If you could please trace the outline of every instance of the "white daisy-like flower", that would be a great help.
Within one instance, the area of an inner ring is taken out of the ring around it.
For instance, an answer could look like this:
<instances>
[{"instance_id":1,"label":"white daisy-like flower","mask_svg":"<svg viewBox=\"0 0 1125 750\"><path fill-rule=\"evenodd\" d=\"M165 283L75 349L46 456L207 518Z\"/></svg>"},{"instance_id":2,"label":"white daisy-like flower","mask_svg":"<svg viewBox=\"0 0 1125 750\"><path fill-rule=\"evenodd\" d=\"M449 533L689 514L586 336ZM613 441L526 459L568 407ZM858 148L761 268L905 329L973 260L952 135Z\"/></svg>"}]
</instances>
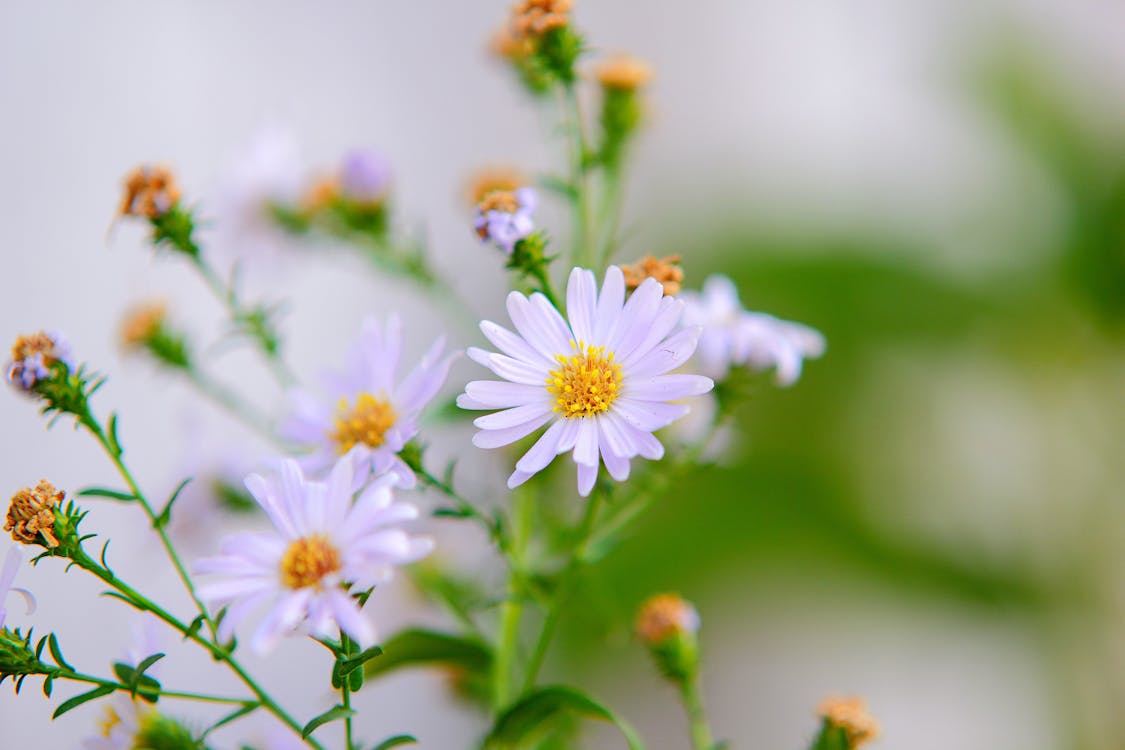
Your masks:
<instances>
[{"instance_id":1,"label":"white daisy-like flower","mask_svg":"<svg viewBox=\"0 0 1125 750\"><path fill-rule=\"evenodd\" d=\"M158 717L156 710L150 705L139 699L131 698L128 693L118 692L111 696L98 727L98 735L84 740L82 744L82 750L131 750L137 747L139 736L150 721Z\"/></svg>"},{"instance_id":2,"label":"white daisy-like flower","mask_svg":"<svg viewBox=\"0 0 1125 750\"><path fill-rule=\"evenodd\" d=\"M215 190L213 199L206 201L205 210L213 222L208 244L228 257L261 265L273 263L288 238L273 215L274 206L288 207L297 206L304 188L306 173L297 140L291 132L281 127L269 126L257 132L221 178Z\"/></svg>"},{"instance_id":3,"label":"white daisy-like flower","mask_svg":"<svg viewBox=\"0 0 1125 750\"><path fill-rule=\"evenodd\" d=\"M679 296L685 303L684 324L702 327L696 361L702 371L717 380L725 378L732 367L745 365L757 371L775 369L775 381L782 386L793 385L800 376L804 359L821 357L826 347L824 335L809 326L779 319L766 313L746 311L741 305L737 289L728 276L712 275L705 282L700 293L685 291Z\"/></svg>"},{"instance_id":4,"label":"white daisy-like flower","mask_svg":"<svg viewBox=\"0 0 1125 750\"><path fill-rule=\"evenodd\" d=\"M506 303L516 333L488 321L481 322L481 331L502 353L470 348L468 356L505 380L469 382L457 403L464 409L503 410L476 419L475 446L494 449L520 440L548 423L548 429L518 462L507 484L513 489L544 468L558 455L573 450L580 494L587 496L594 486L601 462L616 481L624 481L629 476L631 459L638 456L653 460L663 457L663 446L653 433L688 414L689 406L675 401L710 391L714 383L706 376L670 372L684 364L696 349L699 328L677 328L684 303L664 295L660 282L647 278L626 301L622 269L612 265L606 273L599 296L594 272L575 267L567 284L567 319L539 292L528 297L513 291Z\"/></svg>"},{"instance_id":5,"label":"white daisy-like flower","mask_svg":"<svg viewBox=\"0 0 1125 750\"><path fill-rule=\"evenodd\" d=\"M400 380L398 372L403 344L401 324L397 316L390 316L384 328L374 316L365 320L359 340L350 353L345 370L324 374L321 396L298 388L289 395L289 414L278 427L279 437L311 451L300 459L303 467L309 472L321 472L331 466L339 456L353 452L360 470L369 462L372 473L377 476L390 472L400 476L400 487L409 488L415 484L414 474L398 454L418 432L421 411L439 391L457 354L444 353L444 338L439 338L414 368Z\"/></svg>"},{"instance_id":6,"label":"white daisy-like flower","mask_svg":"<svg viewBox=\"0 0 1125 750\"><path fill-rule=\"evenodd\" d=\"M36 607L36 601L34 597L28 590L13 586L14 580L24 559L22 552L16 547L11 547L6 555L3 566L0 570L0 628L4 627L7 614L6 601L10 593L18 593L23 597L26 607L27 614L32 614Z\"/></svg>"},{"instance_id":7,"label":"white daisy-like flower","mask_svg":"<svg viewBox=\"0 0 1125 750\"><path fill-rule=\"evenodd\" d=\"M286 635L306 632L326 638L341 630L366 649L375 642L375 629L350 592L364 591L392 576L394 566L412 562L431 552L432 540L410 535L394 525L417 518L419 512L413 505L395 501L392 489L398 478L392 474L378 478L354 500L354 458L350 453L337 462L325 482L307 480L295 460L283 459L276 479L254 474L246 478L246 487L271 520L273 531L241 533L225 539L218 555L199 561L195 567L197 573L221 577L199 587L199 595L214 609L228 607L219 629L219 637L226 641L253 610L265 606L269 609L251 637L250 646L257 652L268 652Z\"/></svg>"}]
</instances>

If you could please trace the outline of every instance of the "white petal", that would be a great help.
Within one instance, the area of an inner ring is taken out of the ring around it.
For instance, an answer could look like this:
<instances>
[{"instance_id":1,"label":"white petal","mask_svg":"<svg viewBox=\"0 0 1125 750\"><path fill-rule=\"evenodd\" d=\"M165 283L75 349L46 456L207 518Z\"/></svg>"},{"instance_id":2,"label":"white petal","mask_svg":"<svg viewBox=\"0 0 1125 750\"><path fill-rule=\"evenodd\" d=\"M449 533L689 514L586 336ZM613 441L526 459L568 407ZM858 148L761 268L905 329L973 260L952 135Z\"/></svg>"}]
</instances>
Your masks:
<instances>
[{"instance_id":1,"label":"white petal","mask_svg":"<svg viewBox=\"0 0 1125 750\"><path fill-rule=\"evenodd\" d=\"M597 462L593 465L589 466L582 464L577 464L578 486L579 494L583 497L587 497L590 493L596 482L599 468Z\"/></svg>"},{"instance_id":2,"label":"white petal","mask_svg":"<svg viewBox=\"0 0 1125 750\"><path fill-rule=\"evenodd\" d=\"M622 390L620 396L647 401L673 401L709 392L714 388L713 380L704 376L688 374L670 374L644 379L630 379Z\"/></svg>"},{"instance_id":3,"label":"white petal","mask_svg":"<svg viewBox=\"0 0 1125 750\"><path fill-rule=\"evenodd\" d=\"M622 342L621 349L617 350L617 354L621 359L622 367L627 367L645 355L666 338L674 329L682 316L683 304L680 300L665 296L660 302L655 316L644 325L640 325L636 328L642 335Z\"/></svg>"},{"instance_id":4,"label":"white petal","mask_svg":"<svg viewBox=\"0 0 1125 750\"><path fill-rule=\"evenodd\" d=\"M489 430L504 429L525 424L552 412L552 406L548 403L537 403L516 407L501 411L475 419L473 424L480 429Z\"/></svg>"},{"instance_id":5,"label":"white petal","mask_svg":"<svg viewBox=\"0 0 1125 750\"><path fill-rule=\"evenodd\" d=\"M541 427L554 417L553 412L548 411L537 419L530 420L520 425L502 429L482 430L474 434L472 441L474 446L484 449L492 449L508 445L525 437Z\"/></svg>"},{"instance_id":6,"label":"white petal","mask_svg":"<svg viewBox=\"0 0 1125 750\"><path fill-rule=\"evenodd\" d=\"M543 357L552 362L556 354L565 353L569 348L569 336L565 334L560 336L556 325L549 316L542 313L540 306L533 306L532 302L518 292L511 292L507 299L507 308L512 321L520 335Z\"/></svg>"},{"instance_id":7,"label":"white petal","mask_svg":"<svg viewBox=\"0 0 1125 750\"><path fill-rule=\"evenodd\" d=\"M619 351L631 336L639 335L656 314L663 297L662 286L653 280L647 279L628 298L610 336L608 348L615 352Z\"/></svg>"},{"instance_id":8,"label":"white petal","mask_svg":"<svg viewBox=\"0 0 1125 750\"><path fill-rule=\"evenodd\" d=\"M522 338L503 327L489 321L483 321L480 325L481 330L491 343L497 347L501 352L521 361L538 364L548 367L553 366L554 361L540 353Z\"/></svg>"},{"instance_id":9,"label":"white petal","mask_svg":"<svg viewBox=\"0 0 1125 750\"><path fill-rule=\"evenodd\" d=\"M597 465L599 452L597 423L595 419L586 417L573 420L578 426L573 458L575 462L585 465Z\"/></svg>"},{"instance_id":10,"label":"white petal","mask_svg":"<svg viewBox=\"0 0 1125 750\"><path fill-rule=\"evenodd\" d=\"M597 300L596 280L592 271L575 267L571 272L567 286L567 317L574 336L578 341L588 344L593 343L594 327L594 317Z\"/></svg>"},{"instance_id":11,"label":"white petal","mask_svg":"<svg viewBox=\"0 0 1125 750\"><path fill-rule=\"evenodd\" d=\"M598 300L592 344L598 346L607 345L611 334L622 311L625 300L625 287L623 273L618 266L614 265L607 268Z\"/></svg>"},{"instance_id":12,"label":"white petal","mask_svg":"<svg viewBox=\"0 0 1125 750\"><path fill-rule=\"evenodd\" d=\"M512 382L543 387L548 379L548 369L537 364L530 364L499 354L490 354L486 361L482 363L500 377Z\"/></svg>"},{"instance_id":13,"label":"white petal","mask_svg":"<svg viewBox=\"0 0 1125 750\"><path fill-rule=\"evenodd\" d=\"M551 396L544 385L535 386L499 381L471 381L466 385L465 392L474 403L488 404L487 408L505 408L545 401Z\"/></svg>"},{"instance_id":14,"label":"white petal","mask_svg":"<svg viewBox=\"0 0 1125 750\"><path fill-rule=\"evenodd\" d=\"M547 466L560 451L560 439L565 430L563 423L568 420L558 420L549 427L546 431L516 464L516 469L523 474L533 475ZM509 478L509 488L514 488Z\"/></svg>"},{"instance_id":15,"label":"white petal","mask_svg":"<svg viewBox=\"0 0 1125 750\"><path fill-rule=\"evenodd\" d=\"M700 328L689 328L678 331L646 354L628 369L629 378L645 378L664 374L678 367L688 360L695 350L700 332Z\"/></svg>"},{"instance_id":16,"label":"white petal","mask_svg":"<svg viewBox=\"0 0 1125 750\"><path fill-rule=\"evenodd\" d=\"M260 623L251 639L251 649L260 654L264 654L273 649L281 638L291 633L304 616L311 593L310 588L283 593Z\"/></svg>"},{"instance_id":17,"label":"white petal","mask_svg":"<svg viewBox=\"0 0 1125 750\"><path fill-rule=\"evenodd\" d=\"M340 591L336 590L329 593L329 606L341 630L349 636L363 649L375 646L376 636L375 628L368 618L363 615L354 599Z\"/></svg>"},{"instance_id":18,"label":"white petal","mask_svg":"<svg viewBox=\"0 0 1125 750\"><path fill-rule=\"evenodd\" d=\"M623 420L617 423L625 432L636 447L639 456L652 460L660 460L664 454L664 448L657 438L650 432L641 430Z\"/></svg>"},{"instance_id":19,"label":"white petal","mask_svg":"<svg viewBox=\"0 0 1125 750\"><path fill-rule=\"evenodd\" d=\"M687 404L667 403L652 401L641 401L620 396L614 403L611 408L614 414L618 415L622 420L643 431L650 432L660 429L683 417L690 412L690 408Z\"/></svg>"}]
</instances>

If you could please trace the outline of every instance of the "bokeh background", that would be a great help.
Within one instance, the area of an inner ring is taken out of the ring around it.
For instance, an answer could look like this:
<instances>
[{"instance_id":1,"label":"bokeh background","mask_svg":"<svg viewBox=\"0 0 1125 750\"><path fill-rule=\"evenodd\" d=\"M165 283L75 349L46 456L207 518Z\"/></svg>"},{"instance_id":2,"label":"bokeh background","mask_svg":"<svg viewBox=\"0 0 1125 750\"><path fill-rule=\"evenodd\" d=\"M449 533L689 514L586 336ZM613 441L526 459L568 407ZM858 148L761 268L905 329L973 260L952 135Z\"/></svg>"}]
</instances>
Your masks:
<instances>
[{"instance_id":1,"label":"bokeh background","mask_svg":"<svg viewBox=\"0 0 1125 750\"><path fill-rule=\"evenodd\" d=\"M862 693L885 727L878 747L975 750L1110 750L1125 746L1125 544L1125 5L1103 0L711 0L707 3L580 1L574 17L598 51L629 50L654 62L651 116L631 173L625 256L683 253L689 285L717 269L737 279L746 305L819 327L830 349L791 390L759 389L742 416L743 436L722 468L691 475L585 580L551 675L585 680L647 735L654 750L687 745L673 694L659 684L629 631L633 608L646 594L672 588L695 600L704 616L705 692L719 733L737 748L801 747L816 726L811 709L828 692ZM112 377L97 403L122 411L122 437L142 481L158 495L209 460L252 461L265 447L153 367L122 357L114 333L123 308L143 295L167 297L178 320L202 337L217 330L221 315L198 282L175 259L152 259L137 228L110 228L123 172L144 160L173 163L189 196L205 197L256 129L277 124L295 132L311 165L329 165L354 145L380 149L394 163L396 211L403 228L424 233L439 265L482 318L500 314L505 274L472 237L461 192L470 169L497 161L549 172L560 158L549 120L484 51L505 2L412 2L262 3L6 2L0 5L0 261L3 338L44 327L65 329L81 357ZM444 329L459 346L477 341L465 320L447 322L408 286L375 274L357 258L323 246L247 276L253 294L290 303L284 322L291 363L306 377L336 358L367 313L402 310L421 341ZM12 623L57 631L70 660L96 672L128 645L128 617L86 580L50 564L20 574L41 604L31 618L15 607ZM30 404L12 393L0 398L0 478L7 493L47 476L62 487L112 483L112 472L90 441L61 425L48 433ZM400 673L360 694L365 737L414 730L426 748L461 747L482 725L449 696L441 673ZM99 718L91 706L50 724L52 706L31 684L19 698L0 690L0 747L76 747ZM131 509L97 505L96 518L118 569L182 608L186 604ZM297 642L255 666L291 705L329 705L318 651ZM222 372L267 406L279 396L252 355L214 351ZM496 490L493 467L454 429L433 450L465 461L464 481L476 492ZM387 633L409 620L442 621L404 584L381 599L376 612ZM227 678L177 650L170 636L165 681L230 690ZM483 540L448 526L435 529L453 557L484 561ZM454 371L451 390L474 373L464 364Z\"/></svg>"}]
</instances>

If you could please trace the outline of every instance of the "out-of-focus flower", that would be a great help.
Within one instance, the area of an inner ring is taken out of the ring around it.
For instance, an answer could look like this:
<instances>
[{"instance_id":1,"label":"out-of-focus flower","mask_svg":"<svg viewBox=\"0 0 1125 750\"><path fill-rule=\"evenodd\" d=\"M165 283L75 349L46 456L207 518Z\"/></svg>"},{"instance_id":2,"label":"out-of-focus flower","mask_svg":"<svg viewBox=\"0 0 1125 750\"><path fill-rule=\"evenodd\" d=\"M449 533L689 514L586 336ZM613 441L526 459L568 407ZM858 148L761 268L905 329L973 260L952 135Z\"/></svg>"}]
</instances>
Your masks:
<instances>
[{"instance_id":1,"label":"out-of-focus flower","mask_svg":"<svg viewBox=\"0 0 1125 750\"><path fill-rule=\"evenodd\" d=\"M98 734L83 741L82 750L130 750L156 748L164 750L191 750L200 746L191 731L180 722L165 715L139 698L132 698L128 693L120 692L112 695L98 728Z\"/></svg>"},{"instance_id":2,"label":"out-of-focus flower","mask_svg":"<svg viewBox=\"0 0 1125 750\"><path fill-rule=\"evenodd\" d=\"M682 684L695 679L699 666L698 632L700 627L700 618L695 608L677 594L659 594L648 599L639 610L636 625L637 636L647 647L661 673L671 681Z\"/></svg>"},{"instance_id":3,"label":"out-of-focus flower","mask_svg":"<svg viewBox=\"0 0 1125 750\"><path fill-rule=\"evenodd\" d=\"M515 38L530 38L541 37L551 31L566 27L569 23L569 13L572 6L571 0L521 0L513 6L510 24Z\"/></svg>"},{"instance_id":4,"label":"out-of-focus flower","mask_svg":"<svg viewBox=\"0 0 1125 750\"><path fill-rule=\"evenodd\" d=\"M364 205L376 205L383 203L390 186L390 167L386 159L380 154L370 151L356 149L345 154L341 165L339 177L340 192L347 200Z\"/></svg>"},{"instance_id":5,"label":"out-of-focus flower","mask_svg":"<svg viewBox=\"0 0 1125 750\"><path fill-rule=\"evenodd\" d=\"M140 613L130 621L129 627L130 633L129 643L123 657L122 662L135 668L145 659L155 654L166 652L166 644L167 627L160 620L150 613ZM160 672L161 662L157 662L146 670L145 675L155 676Z\"/></svg>"},{"instance_id":6,"label":"out-of-focus flower","mask_svg":"<svg viewBox=\"0 0 1125 750\"><path fill-rule=\"evenodd\" d=\"M12 547L5 557L3 568L0 571L0 629L4 628L7 614L6 601L10 593L18 593L23 597L28 615L32 614L36 607L36 600L29 590L13 586L14 580L24 559L22 554L18 547Z\"/></svg>"},{"instance_id":7,"label":"out-of-focus flower","mask_svg":"<svg viewBox=\"0 0 1125 750\"><path fill-rule=\"evenodd\" d=\"M646 85L651 81L653 73L652 68L648 63L634 56L623 54L619 54L604 61L595 69L596 76L600 84L605 88L626 91L634 91Z\"/></svg>"},{"instance_id":8,"label":"out-of-focus flower","mask_svg":"<svg viewBox=\"0 0 1125 750\"><path fill-rule=\"evenodd\" d=\"M390 316L384 328L374 316L365 319L358 343L351 350L344 371L324 374L322 398L300 388L289 394L289 413L277 429L281 438L311 450L300 460L307 471L322 472L334 464L338 457L353 451L359 468L370 471L377 476L390 472L398 474L402 487L414 486L414 474L398 454L418 432L420 413L442 386L456 353L445 354L444 338L439 338L413 369L400 379L398 373L403 343L401 324L397 316Z\"/></svg>"},{"instance_id":9,"label":"out-of-focus flower","mask_svg":"<svg viewBox=\"0 0 1125 750\"><path fill-rule=\"evenodd\" d=\"M167 317L167 305L161 301L150 301L138 305L130 309L122 319L119 336L122 347L127 350L136 350L144 347L146 343L159 333Z\"/></svg>"},{"instance_id":10,"label":"out-of-focus flower","mask_svg":"<svg viewBox=\"0 0 1125 750\"><path fill-rule=\"evenodd\" d=\"M517 64L525 60L534 53L535 46L531 39L525 36L519 36L514 33L510 24L505 24L493 34L490 40L489 47L493 54Z\"/></svg>"},{"instance_id":11,"label":"out-of-focus flower","mask_svg":"<svg viewBox=\"0 0 1125 750\"><path fill-rule=\"evenodd\" d=\"M294 209L300 201L305 181L305 171L296 139L289 131L274 126L258 132L220 181L212 200L207 201L208 214L213 218L212 246L229 257L244 261L268 263L276 259L277 251L288 240L275 214L278 208Z\"/></svg>"},{"instance_id":12,"label":"out-of-focus flower","mask_svg":"<svg viewBox=\"0 0 1125 750\"><path fill-rule=\"evenodd\" d=\"M696 634L700 626L700 618L694 607L677 594L666 593L653 596L646 600L639 611L636 624L636 631L639 638L648 645L657 645L670 638L685 634Z\"/></svg>"},{"instance_id":13,"label":"out-of-focus flower","mask_svg":"<svg viewBox=\"0 0 1125 750\"><path fill-rule=\"evenodd\" d=\"M174 174L168 167L144 165L136 168L127 175L124 181L124 191L119 210L121 215L150 219L159 219L173 209L181 198L181 193Z\"/></svg>"},{"instance_id":14,"label":"out-of-focus flower","mask_svg":"<svg viewBox=\"0 0 1125 750\"><path fill-rule=\"evenodd\" d=\"M674 296L680 294L683 277L683 271L680 266L681 256L673 255L658 259L650 254L632 265L625 265L621 266L625 279L626 288L631 291L635 289L647 278L651 278L661 283L665 295Z\"/></svg>"},{"instance_id":15,"label":"out-of-focus flower","mask_svg":"<svg viewBox=\"0 0 1125 750\"><path fill-rule=\"evenodd\" d=\"M339 629L365 648L375 642L375 629L350 592L366 590L390 577L394 567L420 559L433 549L430 539L412 536L393 526L418 517L415 506L393 501L394 476L379 477L353 502L355 470L351 454L339 459L325 482L307 480L294 460L283 461L278 479L251 474L245 484L275 526L271 532L235 534L224 541L218 555L197 562L196 573L221 577L199 587L199 595L215 609L230 605L218 631L221 639L230 639L235 627L260 605L269 609L251 637L251 646L258 652L270 651L283 636L301 632L329 638Z\"/></svg>"},{"instance_id":16,"label":"out-of-focus flower","mask_svg":"<svg viewBox=\"0 0 1125 750\"><path fill-rule=\"evenodd\" d=\"M630 473L630 460L638 455L653 460L663 457L663 447L652 433L687 415L690 407L673 401L711 391L712 380L695 374L667 374L685 363L694 351L700 330L693 328L676 329L684 305L674 298L663 296L660 283L646 279L626 303L624 275L618 266L608 268L600 295L593 271L573 268L567 287L567 321L541 293L527 297L515 291L508 295L507 308L518 334L489 321L481 322L482 332L502 353L471 349L468 356L505 380L470 382L457 402L463 409L502 410L476 419L475 446L494 449L520 440L550 422L549 428L519 461L507 484L513 489L544 468L559 454L571 451L577 467L579 492L585 497L593 489L601 461L615 480L624 481Z\"/></svg>"},{"instance_id":17,"label":"out-of-focus flower","mask_svg":"<svg viewBox=\"0 0 1125 750\"><path fill-rule=\"evenodd\" d=\"M57 489L46 480L41 480L34 489L30 488L21 489L12 497L3 530L10 532L13 539L18 542L29 545L37 544L50 548L58 547L59 542L55 534L55 516L54 509L60 505L65 498L65 493Z\"/></svg>"},{"instance_id":18,"label":"out-of-focus flower","mask_svg":"<svg viewBox=\"0 0 1125 750\"><path fill-rule=\"evenodd\" d=\"M718 380L725 378L732 366L745 365L756 370L775 369L775 381L784 387L795 383L800 376L804 359L821 357L825 349L824 336L814 329L799 323L785 321L764 313L746 311L742 308L735 285L727 276L713 275L706 280L701 293L686 291L679 296L685 303L684 324L702 327L697 360L703 372Z\"/></svg>"},{"instance_id":19,"label":"out-of-focus flower","mask_svg":"<svg viewBox=\"0 0 1125 750\"><path fill-rule=\"evenodd\" d=\"M495 192L513 192L528 185L528 180L525 174L517 168L509 166L497 165L478 169L473 172L467 181L466 193L470 205L475 207L489 194Z\"/></svg>"},{"instance_id":20,"label":"out-of-focus flower","mask_svg":"<svg viewBox=\"0 0 1125 750\"><path fill-rule=\"evenodd\" d=\"M52 368L56 363L62 363L70 369L74 367L70 347L63 336L56 332L39 332L34 334L18 337L12 348L12 359L7 368L6 373L7 381L27 391L32 390L38 381L49 376Z\"/></svg>"},{"instance_id":21,"label":"out-of-focus flower","mask_svg":"<svg viewBox=\"0 0 1125 750\"><path fill-rule=\"evenodd\" d=\"M850 749L854 750L863 744L878 737L880 732L879 722L869 713L866 701L857 697L832 697L825 700L818 706L817 713L828 726L844 730Z\"/></svg>"},{"instance_id":22,"label":"out-of-focus flower","mask_svg":"<svg viewBox=\"0 0 1125 750\"><path fill-rule=\"evenodd\" d=\"M530 235L534 228L533 213L537 204L537 194L533 188L523 187L512 191L493 191L485 195L477 205L474 226L475 230L482 241L491 242L506 253L511 254L516 243Z\"/></svg>"}]
</instances>

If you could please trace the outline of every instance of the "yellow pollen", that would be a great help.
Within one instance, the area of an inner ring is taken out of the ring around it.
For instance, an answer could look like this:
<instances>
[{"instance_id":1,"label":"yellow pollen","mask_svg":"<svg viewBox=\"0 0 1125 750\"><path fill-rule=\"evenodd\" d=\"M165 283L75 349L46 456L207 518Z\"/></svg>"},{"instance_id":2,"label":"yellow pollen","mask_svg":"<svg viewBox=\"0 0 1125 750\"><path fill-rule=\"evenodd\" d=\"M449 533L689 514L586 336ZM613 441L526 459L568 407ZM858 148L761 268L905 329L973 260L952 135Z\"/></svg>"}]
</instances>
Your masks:
<instances>
[{"instance_id":1,"label":"yellow pollen","mask_svg":"<svg viewBox=\"0 0 1125 750\"><path fill-rule=\"evenodd\" d=\"M345 454L357 444L361 443L375 449L385 443L385 433L396 423L397 415L393 407L388 401L364 392L357 397L353 408L346 398L340 400L334 427L329 434L341 455Z\"/></svg>"},{"instance_id":2,"label":"yellow pollen","mask_svg":"<svg viewBox=\"0 0 1125 750\"><path fill-rule=\"evenodd\" d=\"M281 560L281 575L283 584L290 589L298 589L314 586L319 586L324 577L339 571L342 567L339 550L323 535L305 536L291 543Z\"/></svg>"},{"instance_id":3,"label":"yellow pollen","mask_svg":"<svg viewBox=\"0 0 1125 750\"><path fill-rule=\"evenodd\" d=\"M614 362L614 352L605 353L605 347L588 346L581 342L571 342L576 353L570 356L555 355L560 367L550 371L546 382L547 390L557 398L554 411L567 418L575 418L591 416L607 411L617 397L621 381L621 367Z\"/></svg>"},{"instance_id":4,"label":"yellow pollen","mask_svg":"<svg viewBox=\"0 0 1125 750\"><path fill-rule=\"evenodd\" d=\"M111 706L107 708L103 717L98 723L100 735L104 738L108 739L112 731L117 725L121 723L121 719L114 708Z\"/></svg>"}]
</instances>

